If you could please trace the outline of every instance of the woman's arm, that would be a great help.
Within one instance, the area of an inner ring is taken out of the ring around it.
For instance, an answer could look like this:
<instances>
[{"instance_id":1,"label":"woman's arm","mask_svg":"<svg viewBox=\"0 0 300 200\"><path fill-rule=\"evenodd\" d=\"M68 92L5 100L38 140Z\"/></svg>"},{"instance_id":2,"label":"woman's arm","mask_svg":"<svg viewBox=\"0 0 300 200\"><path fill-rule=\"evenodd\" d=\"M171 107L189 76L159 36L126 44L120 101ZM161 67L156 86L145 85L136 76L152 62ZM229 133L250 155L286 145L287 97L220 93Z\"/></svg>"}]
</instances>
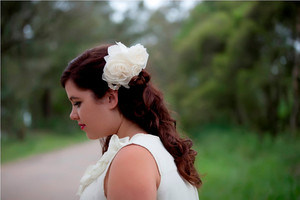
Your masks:
<instances>
[{"instance_id":1,"label":"woman's arm","mask_svg":"<svg viewBox=\"0 0 300 200\"><path fill-rule=\"evenodd\" d=\"M107 198L109 200L142 200L156 200L157 193L157 189L159 185L160 181L160 177L158 168L156 164L155 160L152 155L148 150L141 146L137 145L130 145L121 149L117 154L112 163L107 175L105 182Z\"/></svg>"}]
</instances>

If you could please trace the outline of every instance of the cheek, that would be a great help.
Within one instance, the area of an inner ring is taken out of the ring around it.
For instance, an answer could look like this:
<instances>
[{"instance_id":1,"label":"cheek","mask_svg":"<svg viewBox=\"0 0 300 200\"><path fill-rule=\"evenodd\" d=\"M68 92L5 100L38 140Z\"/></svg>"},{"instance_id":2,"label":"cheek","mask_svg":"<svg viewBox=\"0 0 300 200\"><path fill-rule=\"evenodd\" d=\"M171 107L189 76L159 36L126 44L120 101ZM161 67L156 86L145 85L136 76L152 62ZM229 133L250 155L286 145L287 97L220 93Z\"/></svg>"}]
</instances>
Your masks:
<instances>
[{"instance_id":1,"label":"cheek","mask_svg":"<svg viewBox=\"0 0 300 200\"><path fill-rule=\"evenodd\" d=\"M96 127L101 128L109 126L108 119L109 118L108 114L106 110L100 107L95 107L91 108L85 112L85 118L87 119L95 125Z\"/></svg>"},{"instance_id":2,"label":"cheek","mask_svg":"<svg viewBox=\"0 0 300 200\"><path fill-rule=\"evenodd\" d=\"M92 110L89 106L85 105L82 105L81 107L77 109L77 112L79 116L82 121L82 123L88 123L92 117L93 115L93 108Z\"/></svg>"},{"instance_id":3,"label":"cheek","mask_svg":"<svg viewBox=\"0 0 300 200\"><path fill-rule=\"evenodd\" d=\"M95 119L95 123L97 123L99 129L101 129L101 131L107 135L110 135L116 133L118 129L120 124L118 122L120 121L118 117L113 114L115 113L110 110L99 110L97 114L97 118Z\"/></svg>"}]
</instances>

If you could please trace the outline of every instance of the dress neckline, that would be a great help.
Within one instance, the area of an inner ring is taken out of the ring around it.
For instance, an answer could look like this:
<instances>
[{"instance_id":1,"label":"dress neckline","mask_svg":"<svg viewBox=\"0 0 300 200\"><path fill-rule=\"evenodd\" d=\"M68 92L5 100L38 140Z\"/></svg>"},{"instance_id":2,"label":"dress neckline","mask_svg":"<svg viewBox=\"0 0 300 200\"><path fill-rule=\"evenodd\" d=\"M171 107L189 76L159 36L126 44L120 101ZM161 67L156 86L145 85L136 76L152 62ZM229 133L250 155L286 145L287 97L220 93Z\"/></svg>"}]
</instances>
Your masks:
<instances>
[{"instance_id":1,"label":"dress neckline","mask_svg":"<svg viewBox=\"0 0 300 200\"><path fill-rule=\"evenodd\" d=\"M143 136L144 137L153 137L158 138L160 137L151 134L141 133L137 133L130 138L129 136L124 137L120 138L115 134L113 134L110 140L107 151L106 151L96 163L95 165L91 165L88 167L80 181L80 185L77 194L81 195L87 186L88 186L100 176L105 170L110 163L111 161L120 149L125 146L132 143L132 141L139 137Z\"/></svg>"}]
</instances>

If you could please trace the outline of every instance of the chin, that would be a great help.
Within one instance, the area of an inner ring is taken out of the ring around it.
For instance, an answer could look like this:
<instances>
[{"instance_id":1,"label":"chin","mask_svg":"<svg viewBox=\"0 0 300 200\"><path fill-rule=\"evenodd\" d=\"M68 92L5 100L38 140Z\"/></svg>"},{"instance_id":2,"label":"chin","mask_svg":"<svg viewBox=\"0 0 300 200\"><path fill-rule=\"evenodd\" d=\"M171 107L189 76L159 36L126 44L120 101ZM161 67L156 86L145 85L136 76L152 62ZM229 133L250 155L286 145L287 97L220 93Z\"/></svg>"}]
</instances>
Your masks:
<instances>
[{"instance_id":1,"label":"chin","mask_svg":"<svg viewBox=\"0 0 300 200\"><path fill-rule=\"evenodd\" d=\"M86 134L88 138L88 139L92 140L96 140L102 138L96 135L92 135L87 133Z\"/></svg>"}]
</instances>

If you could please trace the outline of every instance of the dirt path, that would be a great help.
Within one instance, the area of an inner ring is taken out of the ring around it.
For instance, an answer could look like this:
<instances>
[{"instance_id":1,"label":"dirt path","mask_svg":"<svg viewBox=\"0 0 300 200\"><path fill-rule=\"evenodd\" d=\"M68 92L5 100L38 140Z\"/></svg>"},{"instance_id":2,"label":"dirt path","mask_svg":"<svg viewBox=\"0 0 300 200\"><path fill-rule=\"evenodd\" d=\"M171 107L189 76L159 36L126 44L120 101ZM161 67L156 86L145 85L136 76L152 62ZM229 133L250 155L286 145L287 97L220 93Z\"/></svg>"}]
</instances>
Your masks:
<instances>
[{"instance_id":1,"label":"dirt path","mask_svg":"<svg viewBox=\"0 0 300 200\"><path fill-rule=\"evenodd\" d=\"M68 200L80 199L76 194L80 179L88 165L95 164L100 156L100 146L99 141L91 141L76 145L60 150L32 157L22 160L5 164L1 166L1 200Z\"/></svg>"}]
</instances>

